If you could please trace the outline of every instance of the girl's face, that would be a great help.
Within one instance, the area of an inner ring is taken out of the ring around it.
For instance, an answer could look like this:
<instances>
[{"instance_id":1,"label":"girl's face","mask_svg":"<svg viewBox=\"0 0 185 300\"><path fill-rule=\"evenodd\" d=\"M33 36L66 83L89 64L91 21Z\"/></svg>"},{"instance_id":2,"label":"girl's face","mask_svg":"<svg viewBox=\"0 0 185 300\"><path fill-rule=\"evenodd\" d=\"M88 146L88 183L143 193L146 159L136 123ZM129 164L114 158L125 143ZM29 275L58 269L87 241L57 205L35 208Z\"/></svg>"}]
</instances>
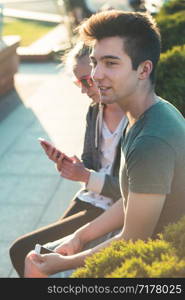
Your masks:
<instances>
[{"instance_id":1,"label":"girl's face","mask_svg":"<svg viewBox=\"0 0 185 300\"><path fill-rule=\"evenodd\" d=\"M76 79L75 83L81 88L81 92L87 94L89 98L90 98L94 101L92 102L99 102L100 98L98 89L95 82L92 80L91 75L91 71L90 60L88 56L81 57L83 58L78 59L77 63L73 71L74 75L75 75Z\"/></svg>"}]
</instances>

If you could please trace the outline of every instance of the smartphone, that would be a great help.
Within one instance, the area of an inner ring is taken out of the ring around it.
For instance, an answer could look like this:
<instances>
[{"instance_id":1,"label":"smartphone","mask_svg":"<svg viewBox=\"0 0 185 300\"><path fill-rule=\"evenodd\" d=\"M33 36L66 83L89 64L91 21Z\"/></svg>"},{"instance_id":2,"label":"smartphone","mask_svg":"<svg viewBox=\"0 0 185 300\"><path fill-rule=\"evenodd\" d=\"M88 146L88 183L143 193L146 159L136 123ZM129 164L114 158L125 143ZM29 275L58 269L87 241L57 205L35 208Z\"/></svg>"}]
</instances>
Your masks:
<instances>
[{"instance_id":1,"label":"smartphone","mask_svg":"<svg viewBox=\"0 0 185 300\"><path fill-rule=\"evenodd\" d=\"M44 145L44 146L46 149L47 152L47 147L49 147L50 143L45 140L45 139L40 137L39 139L38 137L38 139L42 146L43 143ZM68 155L62 154L64 155L63 159L68 161L71 162L72 162L72 159L67 156ZM61 151L57 149L56 148L57 152L57 158L59 158L61 154Z\"/></svg>"},{"instance_id":2,"label":"smartphone","mask_svg":"<svg viewBox=\"0 0 185 300\"><path fill-rule=\"evenodd\" d=\"M38 141L42 144L41 145L44 149L45 150L47 151L49 146L53 146L52 147L54 146L52 145L44 139L40 137L39 139L38 137ZM59 158L61 154L61 150L60 152L57 148L57 158Z\"/></svg>"},{"instance_id":3,"label":"smartphone","mask_svg":"<svg viewBox=\"0 0 185 300\"><path fill-rule=\"evenodd\" d=\"M41 246L40 254L54 253L55 252L43 246Z\"/></svg>"},{"instance_id":4,"label":"smartphone","mask_svg":"<svg viewBox=\"0 0 185 300\"><path fill-rule=\"evenodd\" d=\"M39 244L36 244L35 248L35 252L38 254L42 254L53 253L55 252L51 250L46 247L43 246Z\"/></svg>"}]
</instances>

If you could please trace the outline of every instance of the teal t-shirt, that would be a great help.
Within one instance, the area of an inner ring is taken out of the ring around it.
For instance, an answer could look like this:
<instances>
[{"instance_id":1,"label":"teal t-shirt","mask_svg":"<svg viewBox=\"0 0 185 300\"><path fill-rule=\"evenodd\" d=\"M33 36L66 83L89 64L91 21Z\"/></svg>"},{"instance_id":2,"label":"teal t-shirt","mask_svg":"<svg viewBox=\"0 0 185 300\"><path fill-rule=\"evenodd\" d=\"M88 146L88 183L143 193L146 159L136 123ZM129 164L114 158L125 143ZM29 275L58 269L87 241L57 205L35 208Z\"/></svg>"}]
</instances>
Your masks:
<instances>
[{"instance_id":1,"label":"teal t-shirt","mask_svg":"<svg viewBox=\"0 0 185 300\"><path fill-rule=\"evenodd\" d=\"M129 192L155 194L166 194L166 200L162 211L154 232L153 237L159 232L163 230L164 226L172 222L176 222L181 216L185 214L185 119L177 109L167 101L160 99L159 101L144 112L136 123L132 127L126 136L123 136L122 143L122 154L120 170L120 186L123 194L126 200Z\"/></svg>"}]
</instances>

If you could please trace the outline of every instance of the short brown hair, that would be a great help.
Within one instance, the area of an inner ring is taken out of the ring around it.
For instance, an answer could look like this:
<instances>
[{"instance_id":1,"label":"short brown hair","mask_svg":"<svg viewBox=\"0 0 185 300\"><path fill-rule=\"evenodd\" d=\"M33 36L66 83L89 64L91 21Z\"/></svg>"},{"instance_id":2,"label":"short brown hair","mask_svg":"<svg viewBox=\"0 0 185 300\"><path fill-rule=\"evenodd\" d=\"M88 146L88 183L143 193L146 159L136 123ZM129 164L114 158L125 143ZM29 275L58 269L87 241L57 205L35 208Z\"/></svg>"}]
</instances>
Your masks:
<instances>
[{"instance_id":1,"label":"short brown hair","mask_svg":"<svg viewBox=\"0 0 185 300\"><path fill-rule=\"evenodd\" d=\"M146 60L151 60L153 64L153 69L150 75L150 78L153 83L154 79L154 76L156 65L159 59L160 55L161 42L160 33L154 19L150 15L146 13L136 12L127 12L116 10L112 10L110 11L105 11L97 13L93 15L82 23L79 28L79 32L81 37L87 44L91 44L95 40L99 41L104 38L109 37L118 36L124 39L124 49L129 57L131 58L133 69L137 69L138 65L142 62Z\"/></svg>"}]
</instances>

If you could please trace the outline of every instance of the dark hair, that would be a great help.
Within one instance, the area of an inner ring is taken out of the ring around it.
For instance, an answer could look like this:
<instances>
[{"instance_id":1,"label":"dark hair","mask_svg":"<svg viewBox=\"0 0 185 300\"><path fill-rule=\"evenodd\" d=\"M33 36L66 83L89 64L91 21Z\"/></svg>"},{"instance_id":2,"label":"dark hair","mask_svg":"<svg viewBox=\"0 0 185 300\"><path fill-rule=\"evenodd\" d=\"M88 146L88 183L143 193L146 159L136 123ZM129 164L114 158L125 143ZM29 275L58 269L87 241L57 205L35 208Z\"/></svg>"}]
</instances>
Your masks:
<instances>
[{"instance_id":1,"label":"dark hair","mask_svg":"<svg viewBox=\"0 0 185 300\"><path fill-rule=\"evenodd\" d=\"M102 39L108 37L118 36L124 39L124 49L129 57L131 58L133 68L135 71L140 63L146 60L151 60L153 64L153 69L150 75L150 78L153 83L154 79L154 76L156 65L159 59L160 55L161 42L160 33L154 19L150 15L146 13L136 12L127 12L116 10L110 10L97 13L93 15L88 19L83 22L79 27L79 33L81 37L87 44L91 44L93 41Z\"/></svg>"}]
</instances>

